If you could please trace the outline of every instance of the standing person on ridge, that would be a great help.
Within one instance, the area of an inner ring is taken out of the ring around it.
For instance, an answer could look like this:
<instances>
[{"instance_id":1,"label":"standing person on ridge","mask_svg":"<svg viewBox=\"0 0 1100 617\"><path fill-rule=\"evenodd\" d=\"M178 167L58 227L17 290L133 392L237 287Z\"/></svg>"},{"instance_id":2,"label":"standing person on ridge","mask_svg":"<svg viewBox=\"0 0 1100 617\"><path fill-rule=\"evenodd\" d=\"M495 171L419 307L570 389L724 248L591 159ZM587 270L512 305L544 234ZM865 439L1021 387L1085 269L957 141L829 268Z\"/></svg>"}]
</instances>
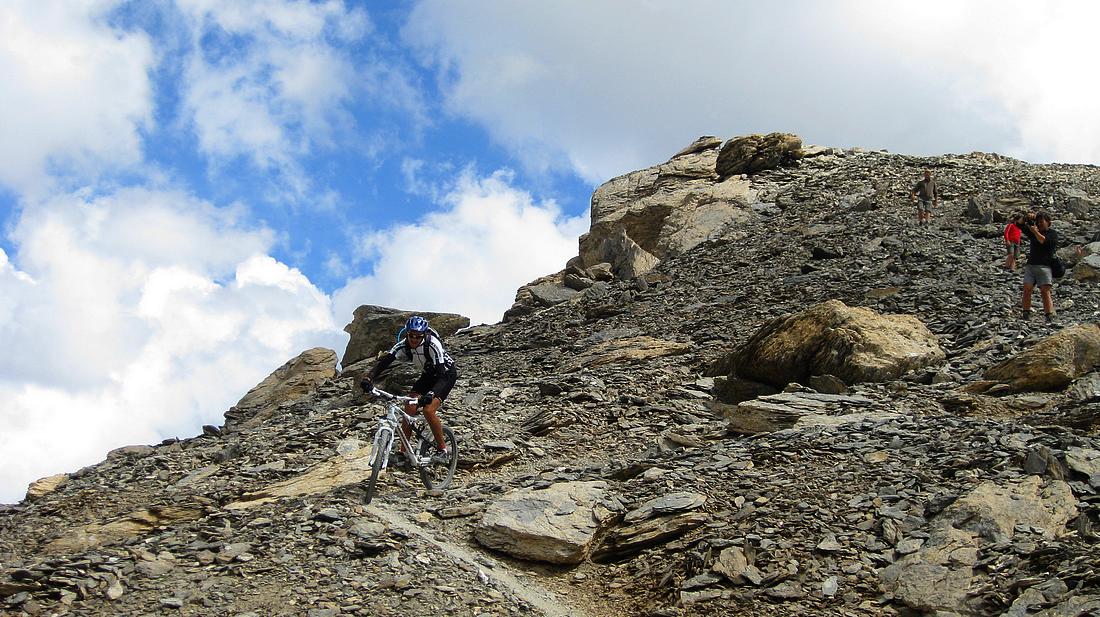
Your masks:
<instances>
[{"instance_id":1,"label":"standing person on ridge","mask_svg":"<svg viewBox=\"0 0 1100 617\"><path fill-rule=\"evenodd\" d=\"M430 328L426 319L420 316L411 316L406 323L403 337L384 355L362 380L360 384L364 391L370 392L376 379L400 355L423 372L412 388L410 396L418 397L418 402L408 404L406 410L409 415L417 415L419 408L423 408L425 417L436 440L437 452L432 458L433 462L448 463L450 455L444 436L442 425L437 412L456 382L458 373L454 362L444 349L439 337ZM406 436L410 435L411 427L403 426Z\"/></svg>"},{"instance_id":2,"label":"standing person on ridge","mask_svg":"<svg viewBox=\"0 0 1100 617\"><path fill-rule=\"evenodd\" d=\"M931 177L931 172L928 168L923 171L924 178L916 183L910 194L910 199L911 203L917 203L917 209L918 225L923 224L929 224L932 214L933 207L938 207L940 195L938 184Z\"/></svg>"},{"instance_id":3,"label":"standing person on ridge","mask_svg":"<svg viewBox=\"0 0 1100 617\"><path fill-rule=\"evenodd\" d=\"M1041 295L1046 323L1052 323L1054 318L1052 291L1053 278L1052 269L1058 244L1058 234L1051 226L1051 217L1046 211L1041 211L1026 215L1021 230L1030 240L1028 259L1024 274L1024 281L1022 303L1022 319L1030 319L1032 294L1035 286L1039 286Z\"/></svg>"}]
</instances>

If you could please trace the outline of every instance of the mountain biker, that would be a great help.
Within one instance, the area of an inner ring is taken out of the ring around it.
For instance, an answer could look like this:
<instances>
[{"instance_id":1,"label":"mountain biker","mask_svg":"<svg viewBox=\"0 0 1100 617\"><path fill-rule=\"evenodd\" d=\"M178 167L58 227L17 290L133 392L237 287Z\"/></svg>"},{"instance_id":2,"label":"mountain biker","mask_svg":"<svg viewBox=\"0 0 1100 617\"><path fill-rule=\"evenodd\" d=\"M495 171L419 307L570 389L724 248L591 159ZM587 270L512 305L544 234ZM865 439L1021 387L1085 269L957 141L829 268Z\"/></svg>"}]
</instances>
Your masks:
<instances>
[{"instance_id":1,"label":"mountain biker","mask_svg":"<svg viewBox=\"0 0 1100 617\"><path fill-rule=\"evenodd\" d=\"M454 362L444 349L439 337L431 330L426 319L417 315L409 318L406 323L404 336L383 356L361 381L360 385L366 392L370 392L376 379L400 355L423 371L412 387L410 395L418 398L417 402L408 404L405 409L409 415L417 415L419 406L423 408L425 416L435 438L437 452L432 458L433 462L448 463L450 455L444 437L442 425L437 412L456 382L458 373ZM411 434L411 428L403 424L403 429L407 437Z\"/></svg>"}]
</instances>

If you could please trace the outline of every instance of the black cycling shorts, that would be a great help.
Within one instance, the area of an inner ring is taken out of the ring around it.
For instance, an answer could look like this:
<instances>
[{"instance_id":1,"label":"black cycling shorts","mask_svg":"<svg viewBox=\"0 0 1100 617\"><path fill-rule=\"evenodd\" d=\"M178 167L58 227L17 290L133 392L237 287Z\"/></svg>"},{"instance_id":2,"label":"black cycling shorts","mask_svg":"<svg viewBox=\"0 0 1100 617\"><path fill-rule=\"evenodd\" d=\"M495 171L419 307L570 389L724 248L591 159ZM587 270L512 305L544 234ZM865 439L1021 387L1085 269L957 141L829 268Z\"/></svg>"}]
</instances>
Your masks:
<instances>
[{"instance_id":1,"label":"black cycling shorts","mask_svg":"<svg viewBox=\"0 0 1100 617\"><path fill-rule=\"evenodd\" d=\"M412 391L420 395L425 394L430 391L434 392L434 396L444 401L455 384L458 376L457 369L452 365L444 373L430 373L426 372L421 375L412 387Z\"/></svg>"}]
</instances>

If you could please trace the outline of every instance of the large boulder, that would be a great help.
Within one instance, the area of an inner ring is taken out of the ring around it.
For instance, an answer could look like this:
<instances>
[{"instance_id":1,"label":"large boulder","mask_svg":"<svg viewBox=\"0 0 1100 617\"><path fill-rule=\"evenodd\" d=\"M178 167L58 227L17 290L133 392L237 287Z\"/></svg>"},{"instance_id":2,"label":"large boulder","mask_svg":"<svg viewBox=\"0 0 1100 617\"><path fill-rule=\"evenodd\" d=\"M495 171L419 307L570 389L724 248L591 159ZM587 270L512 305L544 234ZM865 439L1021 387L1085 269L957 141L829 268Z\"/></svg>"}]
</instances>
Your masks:
<instances>
[{"instance_id":1,"label":"large boulder","mask_svg":"<svg viewBox=\"0 0 1100 617\"><path fill-rule=\"evenodd\" d=\"M709 239L719 236L728 230L742 227L758 216L747 206L755 200L756 193L748 181L734 179L720 183L714 171L720 140L704 136L663 164L615 178L597 188L592 197L590 231L579 239L579 254L584 268L608 262L617 277L627 279L644 274L663 259L682 253Z\"/></svg>"},{"instance_id":2,"label":"large boulder","mask_svg":"<svg viewBox=\"0 0 1100 617\"><path fill-rule=\"evenodd\" d=\"M849 307L838 300L831 300L796 314L775 319L767 323L748 340L746 344L721 364L732 367L732 374L781 388L792 382L806 383L812 375L834 375L848 384L885 381L899 377L906 372L942 362L945 355L936 338L918 318L905 315L884 315L865 308Z\"/></svg>"},{"instance_id":3,"label":"large boulder","mask_svg":"<svg viewBox=\"0 0 1100 617\"><path fill-rule=\"evenodd\" d=\"M984 375L985 381L975 383L968 387L969 391L984 392L999 384L1002 390L1015 391L1050 391L1063 389L1076 379L1100 367L1100 324L1081 324L1060 331L1016 355L989 368Z\"/></svg>"},{"instance_id":4,"label":"large boulder","mask_svg":"<svg viewBox=\"0 0 1100 617\"><path fill-rule=\"evenodd\" d=\"M715 170L718 176L723 179L737 174L753 174L763 171L791 165L803 157L801 138L792 134L775 132L765 135L756 134L734 138L725 143L717 155Z\"/></svg>"},{"instance_id":5,"label":"large boulder","mask_svg":"<svg viewBox=\"0 0 1100 617\"><path fill-rule=\"evenodd\" d=\"M303 352L277 369L261 382L246 393L244 397L234 406L225 412L226 428L230 429L240 426L253 426L271 417L281 405L289 404L314 392L321 383L336 376L336 351L324 348L313 348Z\"/></svg>"},{"instance_id":6,"label":"large boulder","mask_svg":"<svg viewBox=\"0 0 1100 617\"><path fill-rule=\"evenodd\" d=\"M419 311L407 311L372 305L363 305L354 310L352 322L344 327L344 331L351 335L341 361L341 366L345 368L363 360L372 360L382 351L387 350L395 344L397 333L412 315L421 315L427 319L431 327L444 338L470 325L469 318L456 314Z\"/></svg>"},{"instance_id":7,"label":"large boulder","mask_svg":"<svg viewBox=\"0 0 1100 617\"><path fill-rule=\"evenodd\" d=\"M475 539L483 545L521 559L571 565L578 564L586 558L598 536L613 517L611 511L600 504L606 494L606 483L601 481L558 483L544 489L519 489L507 494L489 506L474 532Z\"/></svg>"}]
</instances>

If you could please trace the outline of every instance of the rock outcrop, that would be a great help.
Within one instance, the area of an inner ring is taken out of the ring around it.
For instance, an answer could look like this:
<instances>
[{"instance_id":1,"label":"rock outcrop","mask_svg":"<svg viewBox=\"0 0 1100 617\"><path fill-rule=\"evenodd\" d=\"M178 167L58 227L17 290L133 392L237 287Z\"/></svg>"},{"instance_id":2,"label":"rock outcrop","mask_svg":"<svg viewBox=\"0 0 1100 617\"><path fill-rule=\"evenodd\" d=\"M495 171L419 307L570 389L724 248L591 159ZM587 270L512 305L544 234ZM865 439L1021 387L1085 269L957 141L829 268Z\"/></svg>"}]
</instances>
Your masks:
<instances>
[{"instance_id":1,"label":"rock outcrop","mask_svg":"<svg viewBox=\"0 0 1100 617\"><path fill-rule=\"evenodd\" d=\"M313 348L303 352L277 369L252 389L233 407L225 413L227 429L253 425L271 418L282 405L289 405L315 391L320 384L336 376L336 354L333 350L322 348Z\"/></svg>"}]
</instances>

